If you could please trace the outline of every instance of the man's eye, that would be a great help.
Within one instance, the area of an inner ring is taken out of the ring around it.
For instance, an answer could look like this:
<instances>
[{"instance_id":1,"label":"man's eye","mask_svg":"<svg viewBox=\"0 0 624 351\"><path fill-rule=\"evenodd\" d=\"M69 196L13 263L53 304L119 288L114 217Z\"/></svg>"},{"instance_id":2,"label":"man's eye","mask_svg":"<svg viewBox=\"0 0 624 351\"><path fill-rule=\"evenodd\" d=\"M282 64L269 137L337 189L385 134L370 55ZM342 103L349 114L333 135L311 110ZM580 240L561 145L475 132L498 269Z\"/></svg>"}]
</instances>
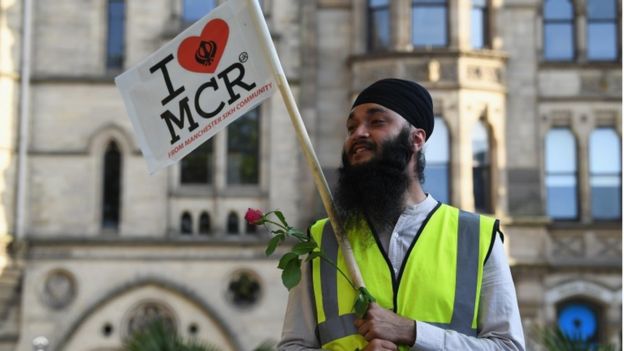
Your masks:
<instances>
[{"instance_id":1,"label":"man's eye","mask_svg":"<svg viewBox=\"0 0 624 351\"><path fill-rule=\"evenodd\" d=\"M379 125L384 123L384 120L378 119L374 120L372 122L373 125Z\"/></svg>"}]
</instances>

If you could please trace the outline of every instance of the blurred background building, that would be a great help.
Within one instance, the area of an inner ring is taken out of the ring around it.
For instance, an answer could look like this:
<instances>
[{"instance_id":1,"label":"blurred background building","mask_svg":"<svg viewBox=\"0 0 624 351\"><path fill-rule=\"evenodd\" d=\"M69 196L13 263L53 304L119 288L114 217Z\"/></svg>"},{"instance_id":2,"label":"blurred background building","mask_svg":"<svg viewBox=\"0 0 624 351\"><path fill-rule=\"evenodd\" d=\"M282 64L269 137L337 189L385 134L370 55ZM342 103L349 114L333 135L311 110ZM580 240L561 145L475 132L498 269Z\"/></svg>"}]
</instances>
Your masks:
<instances>
[{"instance_id":1,"label":"blurred background building","mask_svg":"<svg viewBox=\"0 0 624 351\"><path fill-rule=\"evenodd\" d=\"M183 336L195 336L227 350L252 350L263 341L279 339L287 292L282 286L275 259L263 256L268 234L261 228L246 225L242 217L248 207L283 210L291 222L303 227L324 214L280 97L276 95L172 167L150 177L113 78L150 54L221 2L206 0L0 0L0 350L32 350L35 337L47 337L50 350L118 350L122 339L155 315L171 322ZM621 345L622 280L621 275L621 83L621 0L320 0L312 1L266 0L260 2L279 54L328 181L334 181L345 133L345 120L356 92L379 78L394 76L419 81L432 92L436 117L435 131L427 146L426 190L441 201L501 218L529 349L535 349L531 334L535 325L555 325L595 342Z\"/></svg>"}]
</instances>

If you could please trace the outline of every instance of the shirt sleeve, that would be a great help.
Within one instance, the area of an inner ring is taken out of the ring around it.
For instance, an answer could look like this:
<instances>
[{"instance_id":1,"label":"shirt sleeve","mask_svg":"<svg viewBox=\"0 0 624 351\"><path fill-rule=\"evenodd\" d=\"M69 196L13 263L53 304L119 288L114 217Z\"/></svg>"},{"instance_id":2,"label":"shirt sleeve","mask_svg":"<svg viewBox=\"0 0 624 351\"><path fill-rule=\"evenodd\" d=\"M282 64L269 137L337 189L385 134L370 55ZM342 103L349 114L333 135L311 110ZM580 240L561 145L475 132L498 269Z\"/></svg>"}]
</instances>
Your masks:
<instances>
[{"instance_id":1,"label":"shirt sleeve","mask_svg":"<svg viewBox=\"0 0 624 351\"><path fill-rule=\"evenodd\" d=\"M302 277L300 283L295 287L290 290L284 321L282 332L282 338L277 347L278 351L303 351L322 350L316 332L316 313L313 298L311 278L311 270L309 264L302 264Z\"/></svg>"},{"instance_id":2,"label":"shirt sleeve","mask_svg":"<svg viewBox=\"0 0 624 351\"><path fill-rule=\"evenodd\" d=\"M524 337L514 285L500 235L496 235L495 242L490 256L485 263L481 290L478 319L478 337L472 337L450 330L445 330L427 323L416 321L416 341L410 350L417 351L470 350L494 350L525 351Z\"/></svg>"}]
</instances>

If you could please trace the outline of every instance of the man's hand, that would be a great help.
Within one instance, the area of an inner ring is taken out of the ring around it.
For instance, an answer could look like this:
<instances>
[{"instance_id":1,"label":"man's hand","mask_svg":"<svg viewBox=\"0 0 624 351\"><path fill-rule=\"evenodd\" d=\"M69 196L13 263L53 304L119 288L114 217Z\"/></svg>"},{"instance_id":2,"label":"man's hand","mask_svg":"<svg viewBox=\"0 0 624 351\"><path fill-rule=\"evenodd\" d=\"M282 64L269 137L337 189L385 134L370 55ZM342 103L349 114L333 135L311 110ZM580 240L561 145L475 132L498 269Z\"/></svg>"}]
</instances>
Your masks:
<instances>
[{"instance_id":1,"label":"man's hand","mask_svg":"<svg viewBox=\"0 0 624 351\"><path fill-rule=\"evenodd\" d=\"M406 345L411 346L415 341L415 330L414 321L397 315L391 311L381 308L377 303L371 303L364 319L359 319L355 321L355 325L358 329L358 331L367 341L371 342L375 339L383 339L383 341L389 341L396 345Z\"/></svg>"},{"instance_id":2,"label":"man's hand","mask_svg":"<svg viewBox=\"0 0 624 351\"><path fill-rule=\"evenodd\" d=\"M389 341L380 339L373 339L368 343L366 347L363 351L394 351L398 350L398 346L393 343Z\"/></svg>"}]
</instances>

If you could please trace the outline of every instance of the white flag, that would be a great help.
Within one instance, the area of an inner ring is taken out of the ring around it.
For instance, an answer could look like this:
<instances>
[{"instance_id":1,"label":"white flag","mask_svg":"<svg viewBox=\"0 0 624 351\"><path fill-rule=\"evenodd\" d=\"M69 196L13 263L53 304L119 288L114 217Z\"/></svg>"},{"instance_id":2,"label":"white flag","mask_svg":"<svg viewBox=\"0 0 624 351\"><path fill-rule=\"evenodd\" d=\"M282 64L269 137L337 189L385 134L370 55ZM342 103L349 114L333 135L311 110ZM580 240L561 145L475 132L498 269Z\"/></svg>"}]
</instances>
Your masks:
<instances>
[{"instance_id":1,"label":"white flag","mask_svg":"<svg viewBox=\"0 0 624 351\"><path fill-rule=\"evenodd\" d=\"M140 147L147 162L150 174L178 161L219 131L272 95L277 88L264 52L253 22L252 13L246 0L231 0L218 7L133 68L116 77L115 81L122 95Z\"/></svg>"}]
</instances>

